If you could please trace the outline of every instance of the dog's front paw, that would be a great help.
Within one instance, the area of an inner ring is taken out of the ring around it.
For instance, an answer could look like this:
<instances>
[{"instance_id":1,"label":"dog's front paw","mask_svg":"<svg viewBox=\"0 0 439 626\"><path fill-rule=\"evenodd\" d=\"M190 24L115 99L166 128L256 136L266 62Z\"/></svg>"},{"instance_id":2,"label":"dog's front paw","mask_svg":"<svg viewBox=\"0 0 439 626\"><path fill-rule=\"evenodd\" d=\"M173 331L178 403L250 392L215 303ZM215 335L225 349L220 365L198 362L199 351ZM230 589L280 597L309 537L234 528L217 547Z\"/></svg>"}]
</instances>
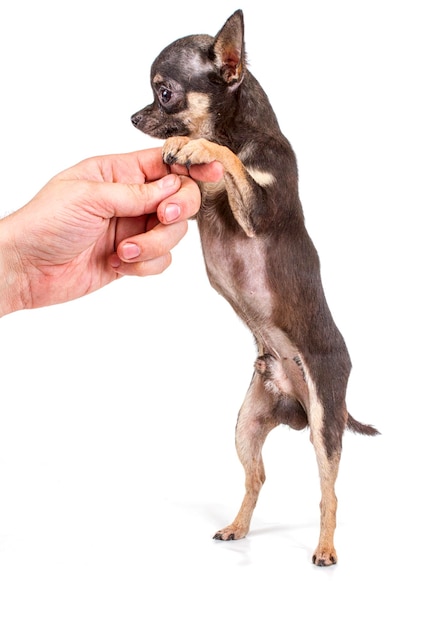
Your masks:
<instances>
[{"instance_id":1,"label":"dog's front paw","mask_svg":"<svg viewBox=\"0 0 439 626\"><path fill-rule=\"evenodd\" d=\"M186 137L172 137L165 141L163 148L163 161L169 165L177 163L186 167L190 167L191 165L209 163L215 160L219 156L212 151L219 150L218 146L204 139L199 139L191 140ZM211 146L214 146L212 150Z\"/></svg>"},{"instance_id":2,"label":"dog's front paw","mask_svg":"<svg viewBox=\"0 0 439 626\"><path fill-rule=\"evenodd\" d=\"M175 136L177 137L172 137L166 140L163 146L162 152L163 160L166 164L171 165L175 163L179 163L186 166L186 162L182 162L180 153L184 146L190 141L188 137L180 136Z\"/></svg>"}]
</instances>

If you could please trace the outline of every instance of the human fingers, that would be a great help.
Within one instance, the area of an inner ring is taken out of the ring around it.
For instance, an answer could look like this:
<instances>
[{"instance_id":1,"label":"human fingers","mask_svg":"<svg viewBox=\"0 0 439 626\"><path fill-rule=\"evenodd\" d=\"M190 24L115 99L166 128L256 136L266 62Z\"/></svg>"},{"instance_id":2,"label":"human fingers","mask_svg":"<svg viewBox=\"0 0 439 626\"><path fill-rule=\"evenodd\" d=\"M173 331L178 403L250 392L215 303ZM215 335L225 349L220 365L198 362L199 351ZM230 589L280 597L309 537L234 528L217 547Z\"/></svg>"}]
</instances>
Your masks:
<instances>
[{"instance_id":1,"label":"human fingers","mask_svg":"<svg viewBox=\"0 0 439 626\"><path fill-rule=\"evenodd\" d=\"M168 268L172 261L172 257L171 252L167 252L166 254L156 258L129 264L120 262L118 266L116 260L113 268L119 276L132 276L143 277L155 275L162 273Z\"/></svg>"},{"instance_id":2,"label":"human fingers","mask_svg":"<svg viewBox=\"0 0 439 626\"><path fill-rule=\"evenodd\" d=\"M71 180L84 180L104 182L135 183L141 184L163 178L169 171L169 167L163 162L162 147L155 147L129 153L98 156L88 158L65 170L56 175L54 179ZM189 168L190 176L199 181L208 182L217 182L223 175L223 167L219 162L215 161L211 163L194 165ZM179 175L188 175L188 169L184 166L175 164L171 166L171 171Z\"/></svg>"},{"instance_id":3,"label":"human fingers","mask_svg":"<svg viewBox=\"0 0 439 626\"><path fill-rule=\"evenodd\" d=\"M201 193L198 184L193 180L187 176L181 176L181 187L176 193L168 197L157 205L157 218L164 224L169 224L178 221L186 220L194 216L199 210L201 203Z\"/></svg>"},{"instance_id":4,"label":"human fingers","mask_svg":"<svg viewBox=\"0 0 439 626\"><path fill-rule=\"evenodd\" d=\"M141 184L111 183L97 183L91 182L87 183L90 187L89 191L90 197L86 201L88 212L92 212L102 217L108 218L119 217L137 217L151 213L155 213L159 204L168 197L174 194L180 189L182 182L180 177L172 173L152 182Z\"/></svg>"},{"instance_id":5,"label":"human fingers","mask_svg":"<svg viewBox=\"0 0 439 626\"><path fill-rule=\"evenodd\" d=\"M165 175L168 170L168 166L163 162L162 147L157 147L122 155L118 155L117 158L116 169L113 161L112 168L124 173L127 165L130 166L131 159L135 159L140 170L144 175L146 181L151 180L155 180ZM189 171L190 176L195 180L205 182L217 182L224 176L224 170L222 165L217 160L210 163L200 164L190 166ZM187 175L189 170L185 167L180 165L173 165L170 170L180 175ZM111 157L114 161L117 157Z\"/></svg>"},{"instance_id":6,"label":"human fingers","mask_svg":"<svg viewBox=\"0 0 439 626\"><path fill-rule=\"evenodd\" d=\"M175 164L171 166L171 171L181 175L188 175L195 180L202 182L217 182L224 176L224 170L222 165L217 160L212 162L202 164L192 165L188 168L182 165Z\"/></svg>"},{"instance_id":7,"label":"human fingers","mask_svg":"<svg viewBox=\"0 0 439 626\"><path fill-rule=\"evenodd\" d=\"M124 154L105 155L87 158L82 161L58 174L55 178L73 180L84 180L104 182L137 183L143 183L160 179L169 173L169 167L163 162L162 151L160 147L156 147Z\"/></svg>"},{"instance_id":8,"label":"human fingers","mask_svg":"<svg viewBox=\"0 0 439 626\"><path fill-rule=\"evenodd\" d=\"M194 165L189 168L189 173L192 178L198 181L207 182L217 182L223 178L224 174L224 170L222 164L217 161L214 161L210 163Z\"/></svg>"},{"instance_id":9,"label":"human fingers","mask_svg":"<svg viewBox=\"0 0 439 626\"><path fill-rule=\"evenodd\" d=\"M196 214L200 207L201 196L198 184L187 176L181 176L181 187L177 192L160 203L155 214L144 215L134 218L118 218L115 240L116 246L123 240L150 230L160 221L165 224L170 224L179 221L184 221Z\"/></svg>"},{"instance_id":10,"label":"human fingers","mask_svg":"<svg viewBox=\"0 0 439 626\"><path fill-rule=\"evenodd\" d=\"M139 234L120 242L115 253L110 259L110 264L118 274L144 276L162 271L170 264L170 251L183 237L186 233L188 228L186 220L169 225L158 224L148 232Z\"/></svg>"}]
</instances>

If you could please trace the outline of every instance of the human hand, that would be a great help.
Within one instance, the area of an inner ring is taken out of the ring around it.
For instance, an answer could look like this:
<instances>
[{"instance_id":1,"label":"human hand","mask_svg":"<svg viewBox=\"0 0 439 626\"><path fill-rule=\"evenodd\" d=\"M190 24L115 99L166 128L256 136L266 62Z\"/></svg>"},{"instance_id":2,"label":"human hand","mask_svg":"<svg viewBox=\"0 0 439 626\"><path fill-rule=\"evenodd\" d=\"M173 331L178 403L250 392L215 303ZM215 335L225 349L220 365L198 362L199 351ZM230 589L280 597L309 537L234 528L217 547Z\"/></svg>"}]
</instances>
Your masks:
<instances>
[{"instance_id":1,"label":"human hand","mask_svg":"<svg viewBox=\"0 0 439 626\"><path fill-rule=\"evenodd\" d=\"M173 166L171 175L163 163L160 147L133 153L90 158L57 175L24 207L0 221L0 314L24 308L34 308L67 301L95 291L121 275L145 276L162 272L171 262L170 250L178 243L187 231L187 219L195 214L200 206L200 191L193 179L214 182L222 178L222 168L217 162L190 168L191 179L184 168Z\"/></svg>"}]
</instances>

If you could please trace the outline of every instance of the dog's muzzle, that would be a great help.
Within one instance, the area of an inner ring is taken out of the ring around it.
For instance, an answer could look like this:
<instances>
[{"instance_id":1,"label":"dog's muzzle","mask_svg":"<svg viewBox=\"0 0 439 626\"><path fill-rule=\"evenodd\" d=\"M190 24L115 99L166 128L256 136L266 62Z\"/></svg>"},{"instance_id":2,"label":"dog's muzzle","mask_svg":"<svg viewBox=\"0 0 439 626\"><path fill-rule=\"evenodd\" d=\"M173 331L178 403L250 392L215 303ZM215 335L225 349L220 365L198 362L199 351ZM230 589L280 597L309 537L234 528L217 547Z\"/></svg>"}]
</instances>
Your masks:
<instances>
[{"instance_id":1,"label":"dog's muzzle","mask_svg":"<svg viewBox=\"0 0 439 626\"><path fill-rule=\"evenodd\" d=\"M133 125L137 128L141 122L143 117L141 113L136 113L131 116L131 121Z\"/></svg>"}]
</instances>

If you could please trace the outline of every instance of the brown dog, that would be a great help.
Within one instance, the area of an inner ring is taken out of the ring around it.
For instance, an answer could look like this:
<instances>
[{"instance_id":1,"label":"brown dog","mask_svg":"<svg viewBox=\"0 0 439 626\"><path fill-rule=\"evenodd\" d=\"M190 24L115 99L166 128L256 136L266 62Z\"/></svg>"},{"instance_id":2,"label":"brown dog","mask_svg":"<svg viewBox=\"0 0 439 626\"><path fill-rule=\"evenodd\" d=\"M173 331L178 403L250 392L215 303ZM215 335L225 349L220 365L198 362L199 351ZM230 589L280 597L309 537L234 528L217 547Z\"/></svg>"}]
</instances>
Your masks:
<instances>
[{"instance_id":1,"label":"brown dog","mask_svg":"<svg viewBox=\"0 0 439 626\"><path fill-rule=\"evenodd\" d=\"M215 540L240 539L246 535L265 475L261 452L267 434L280 423L299 430L309 426L318 464L322 492L320 539L312 560L317 566L336 564L337 558L333 543L337 503L334 487L339 467L343 433L346 427L358 433L375 435L378 431L353 419L347 411L345 397L351 363L345 343L331 316L322 287L318 255L306 230L299 196L296 159L290 144L282 134L266 94L246 67L242 11L235 11L215 37L196 35L179 39L164 49L153 63L151 73L154 102L132 116L133 125L153 137L166 139L163 150L164 162L187 165L218 161L225 167L222 184L202 184L202 206L197 218L208 276L213 287L226 298L254 335L258 351L253 376L238 418L236 430L236 448L246 474L246 492L238 515L232 523L215 534Z\"/></svg>"}]
</instances>

